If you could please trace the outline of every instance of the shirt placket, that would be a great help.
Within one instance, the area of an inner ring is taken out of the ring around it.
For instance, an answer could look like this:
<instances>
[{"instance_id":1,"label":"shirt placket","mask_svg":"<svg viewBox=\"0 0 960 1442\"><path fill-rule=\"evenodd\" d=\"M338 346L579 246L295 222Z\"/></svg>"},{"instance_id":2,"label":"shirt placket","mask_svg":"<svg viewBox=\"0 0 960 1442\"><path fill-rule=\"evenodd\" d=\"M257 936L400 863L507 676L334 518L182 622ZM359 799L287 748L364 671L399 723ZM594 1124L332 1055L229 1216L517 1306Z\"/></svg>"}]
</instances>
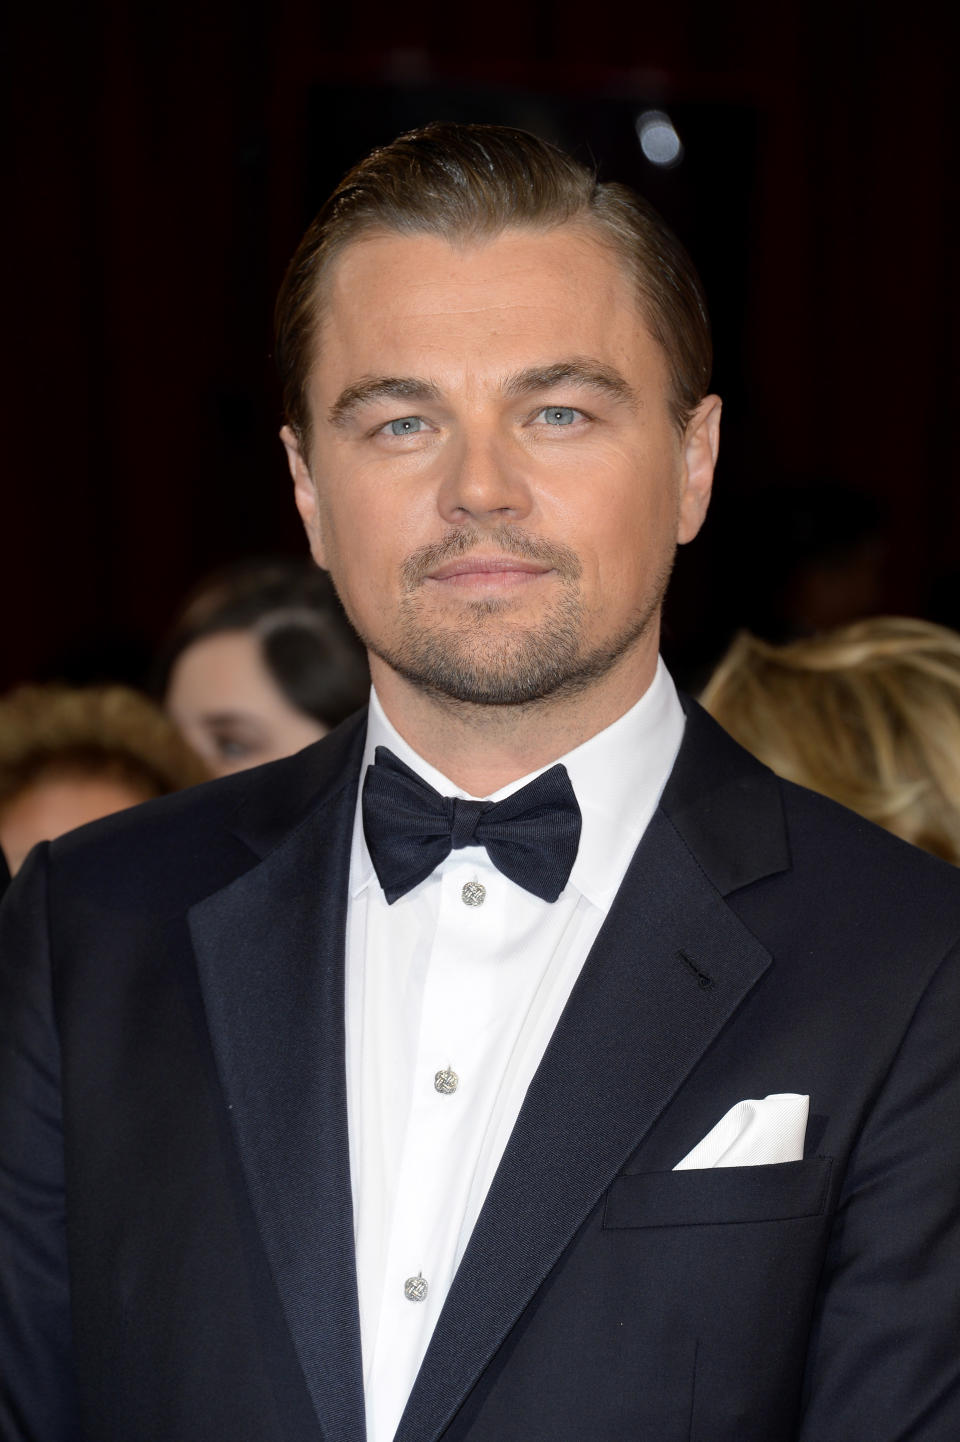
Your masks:
<instances>
[{"instance_id":1,"label":"shirt placket","mask_svg":"<svg viewBox=\"0 0 960 1442\"><path fill-rule=\"evenodd\" d=\"M504 897L485 853L469 849L452 856L443 868L436 928L423 995L415 1057L410 1112L397 1177L396 1198L388 1246L374 1370L382 1380L397 1378L392 1405L384 1394L384 1406L402 1407L407 1392L400 1379L416 1373L453 1277L460 1226L481 1142L496 1093L489 1085L498 1072L497 1051L506 1044L490 1021L503 1002L497 995L496 957L502 936Z\"/></svg>"}]
</instances>

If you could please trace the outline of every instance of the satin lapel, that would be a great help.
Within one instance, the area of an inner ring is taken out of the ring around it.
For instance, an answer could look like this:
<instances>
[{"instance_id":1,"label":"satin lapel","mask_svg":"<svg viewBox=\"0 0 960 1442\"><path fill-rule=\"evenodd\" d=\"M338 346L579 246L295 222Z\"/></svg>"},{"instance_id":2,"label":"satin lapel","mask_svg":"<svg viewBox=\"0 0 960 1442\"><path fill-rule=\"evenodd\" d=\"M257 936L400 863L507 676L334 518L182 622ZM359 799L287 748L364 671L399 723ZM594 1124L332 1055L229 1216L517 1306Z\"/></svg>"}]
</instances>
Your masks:
<instances>
[{"instance_id":1,"label":"satin lapel","mask_svg":"<svg viewBox=\"0 0 960 1442\"><path fill-rule=\"evenodd\" d=\"M324 1435L332 1442L363 1442L365 1435L346 1105L344 1043L344 944L350 840L356 796L355 768L348 785L341 780L258 866L190 911L190 926L217 1065L251 1199L282 1304Z\"/></svg>"},{"instance_id":2,"label":"satin lapel","mask_svg":"<svg viewBox=\"0 0 960 1442\"><path fill-rule=\"evenodd\" d=\"M441 1315L396 1437L396 1442L430 1442L437 1438L575 1233L715 1037L769 964L769 955L729 909L662 810L649 827L536 1074Z\"/></svg>"}]
</instances>

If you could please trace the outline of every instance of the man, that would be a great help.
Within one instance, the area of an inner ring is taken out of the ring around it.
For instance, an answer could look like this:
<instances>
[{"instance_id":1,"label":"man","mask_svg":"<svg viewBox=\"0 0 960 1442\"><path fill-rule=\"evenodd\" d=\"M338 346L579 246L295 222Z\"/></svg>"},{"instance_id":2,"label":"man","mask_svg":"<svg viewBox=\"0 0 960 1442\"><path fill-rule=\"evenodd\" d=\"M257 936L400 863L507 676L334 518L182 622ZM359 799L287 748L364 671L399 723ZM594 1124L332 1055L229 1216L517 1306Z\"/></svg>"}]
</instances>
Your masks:
<instances>
[{"instance_id":1,"label":"man","mask_svg":"<svg viewBox=\"0 0 960 1442\"><path fill-rule=\"evenodd\" d=\"M697 282L680 248L644 205L533 138L498 129L439 125L387 146L349 175L301 245L280 297L278 348L289 420L283 435L309 540L370 651L371 710L296 757L106 823L35 853L2 912L0 1434L5 1439L448 1441L946 1442L958 1436L958 881L953 871L815 796L779 782L677 694L657 658L658 618L674 549L701 526L716 460L719 401L708 394L709 346Z\"/></svg>"}]
</instances>

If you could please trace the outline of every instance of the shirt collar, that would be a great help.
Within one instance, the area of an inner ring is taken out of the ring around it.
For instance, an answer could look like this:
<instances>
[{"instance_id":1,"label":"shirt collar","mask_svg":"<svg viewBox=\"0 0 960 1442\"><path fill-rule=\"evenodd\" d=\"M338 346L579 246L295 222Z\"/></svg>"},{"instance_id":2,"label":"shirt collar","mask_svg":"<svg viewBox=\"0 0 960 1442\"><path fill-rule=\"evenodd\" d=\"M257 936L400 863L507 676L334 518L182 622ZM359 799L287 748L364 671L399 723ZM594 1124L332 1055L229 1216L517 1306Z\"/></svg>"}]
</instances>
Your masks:
<instances>
[{"instance_id":1,"label":"shirt collar","mask_svg":"<svg viewBox=\"0 0 960 1442\"><path fill-rule=\"evenodd\" d=\"M684 714L672 679L660 658L654 679L639 701L614 723L562 757L496 791L489 799L502 800L560 761L566 768L582 811L581 840L569 883L594 904L607 910L613 899L631 858L657 806L679 749L684 729ZM371 689L367 734L361 768L361 781L378 745L384 745L442 795L464 797L469 795L416 753L398 733L384 712L375 690ZM359 799L351 861L351 895L356 896L375 876L363 833Z\"/></svg>"}]
</instances>

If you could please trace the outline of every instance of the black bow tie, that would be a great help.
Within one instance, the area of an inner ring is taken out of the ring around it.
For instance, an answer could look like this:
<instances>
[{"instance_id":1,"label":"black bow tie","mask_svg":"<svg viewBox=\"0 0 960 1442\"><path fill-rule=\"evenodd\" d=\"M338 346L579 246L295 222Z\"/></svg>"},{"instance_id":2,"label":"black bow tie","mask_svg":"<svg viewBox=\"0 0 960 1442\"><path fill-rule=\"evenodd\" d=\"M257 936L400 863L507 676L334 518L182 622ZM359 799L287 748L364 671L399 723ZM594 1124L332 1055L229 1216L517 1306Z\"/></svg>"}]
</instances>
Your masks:
<instances>
[{"instance_id":1,"label":"black bow tie","mask_svg":"<svg viewBox=\"0 0 960 1442\"><path fill-rule=\"evenodd\" d=\"M499 803L442 796L385 747L379 745L364 778L362 805L364 833L377 876L390 905L426 878L455 849L470 845L484 846L494 866L517 884L546 901L555 901L564 889L577 854L581 829L580 809L565 767L559 763Z\"/></svg>"}]
</instances>

